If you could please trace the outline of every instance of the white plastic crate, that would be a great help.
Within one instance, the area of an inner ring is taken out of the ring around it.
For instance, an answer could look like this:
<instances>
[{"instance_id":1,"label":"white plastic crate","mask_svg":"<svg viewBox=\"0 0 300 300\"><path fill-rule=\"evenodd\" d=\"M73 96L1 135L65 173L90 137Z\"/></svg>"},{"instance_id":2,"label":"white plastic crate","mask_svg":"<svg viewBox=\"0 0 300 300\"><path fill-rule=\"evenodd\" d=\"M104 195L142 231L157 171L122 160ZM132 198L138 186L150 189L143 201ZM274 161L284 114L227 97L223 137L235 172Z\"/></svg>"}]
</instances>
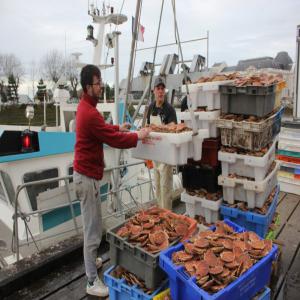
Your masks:
<instances>
[{"instance_id":1,"label":"white plastic crate","mask_svg":"<svg viewBox=\"0 0 300 300\"><path fill-rule=\"evenodd\" d=\"M278 181L280 186L280 190L283 192L285 192L300 195L300 180L297 180L284 177L280 176L278 176Z\"/></svg>"},{"instance_id":2,"label":"white plastic crate","mask_svg":"<svg viewBox=\"0 0 300 300\"><path fill-rule=\"evenodd\" d=\"M220 219L219 218L219 210L222 202L222 198L216 201L209 200L205 198L201 198L197 196L192 196L185 192L184 191L181 195L181 201L185 203L186 205L186 214L192 218L195 218L196 215L200 215L204 217L206 222L210 224L215 222Z\"/></svg>"},{"instance_id":3,"label":"white plastic crate","mask_svg":"<svg viewBox=\"0 0 300 300\"><path fill-rule=\"evenodd\" d=\"M282 128L280 134L279 133L279 138L278 149L281 150L296 152L300 152L300 134L299 129L288 129Z\"/></svg>"},{"instance_id":4,"label":"white plastic crate","mask_svg":"<svg viewBox=\"0 0 300 300\"><path fill-rule=\"evenodd\" d=\"M248 155L244 155L235 153L231 153L219 151L218 156L219 161L221 161L222 169L222 175L227 176L230 174L234 174L247 177L253 178L257 181L263 180L265 177L272 163L275 159L276 139L268 151L263 157L259 157Z\"/></svg>"},{"instance_id":5,"label":"white plastic crate","mask_svg":"<svg viewBox=\"0 0 300 300\"><path fill-rule=\"evenodd\" d=\"M272 190L277 184L277 171L279 167L279 163L276 163L276 167L274 169L264 180L260 181L252 181L245 179L225 177L226 176L220 175L218 178L218 184L223 186L223 200L231 204L234 204L235 200L247 202L248 208L254 208L256 207L261 208L264 204Z\"/></svg>"},{"instance_id":6,"label":"white plastic crate","mask_svg":"<svg viewBox=\"0 0 300 300\"><path fill-rule=\"evenodd\" d=\"M188 158L192 158L195 160L200 160L202 155L202 145L203 139L208 138L208 130L202 129L198 131L198 135L194 136L192 131L179 133L171 133L151 132L148 138L142 141L138 141L137 147L132 149L131 154L133 158L152 160L164 163L171 165L181 165L186 164Z\"/></svg>"},{"instance_id":7,"label":"white plastic crate","mask_svg":"<svg viewBox=\"0 0 300 300\"><path fill-rule=\"evenodd\" d=\"M200 83L190 84L188 86L190 97L192 104L192 109L197 109L197 107L207 107L207 110L221 109L220 100L219 86L233 82L233 80L228 80L226 81L220 81ZM186 91L186 87L184 84L182 87L182 92L185 93Z\"/></svg>"},{"instance_id":8,"label":"white plastic crate","mask_svg":"<svg viewBox=\"0 0 300 300\"><path fill-rule=\"evenodd\" d=\"M212 111L208 111L194 112L196 122L198 130L199 129L208 129L209 133L209 137L210 137L214 138L219 136L220 135L220 131L219 130L216 126L216 120L219 118L220 114L220 110L216 110ZM190 112L188 110L187 112L183 112L177 113L177 117L178 121L184 121L187 126L191 128L192 128L192 124Z\"/></svg>"}]
</instances>

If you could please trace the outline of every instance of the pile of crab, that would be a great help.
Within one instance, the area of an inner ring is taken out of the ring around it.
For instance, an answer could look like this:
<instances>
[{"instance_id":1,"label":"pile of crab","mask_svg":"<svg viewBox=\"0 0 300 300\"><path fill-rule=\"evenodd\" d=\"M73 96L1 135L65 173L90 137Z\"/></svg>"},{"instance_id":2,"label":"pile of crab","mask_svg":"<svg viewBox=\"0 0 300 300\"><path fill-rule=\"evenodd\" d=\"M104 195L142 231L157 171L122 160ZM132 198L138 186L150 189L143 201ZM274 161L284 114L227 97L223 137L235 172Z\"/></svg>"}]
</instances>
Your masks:
<instances>
[{"instance_id":1,"label":"pile of crab","mask_svg":"<svg viewBox=\"0 0 300 300\"><path fill-rule=\"evenodd\" d=\"M257 208L249 209L247 203L248 202L237 201L233 204L225 203L225 202L222 204L231 208L237 208L243 211L249 211L260 214L265 215L269 211L269 207L270 207L274 199L277 189L277 187L274 187L263 206L261 208Z\"/></svg>"},{"instance_id":2,"label":"pile of crab","mask_svg":"<svg viewBox=\"0 0 300 300\"><path fill-rule=\"evenodd\" d=\"M147 288L144 281L139 278L134 274L128 271L122 267L121 266L117 266L112 272L112 276L118 279L120 279L124 278L127 284L131 286L136 285L145 293L150 295L151 294L155 291L152 289Z\"/></svg>"},{"instance_id":3,"label":"pile of crab","mask_svg":"<svg viewBox=\"0 0 300 300\"><path fill-rule=\"evenodd\" d=\"M257 234L253 232L249 232L235 233L233 229L224 222L218 221L216 224L216 231L209 230L201 232L188 242L184 243L184 250L173 253L172 258L174 264L179 265L183 265L187 273L191 276L195 276L198 284L201 288L210 293L215 293L221 290L244 273L250 268L259 260L268 254L272 248L272 240L261 240Z\"/></svg>"},{"instance_id":4,"label":"pile of crab","mask_svg":"<svg viewBox=\"0 0 300 300\"><path fill-rule=\"evenodd\" d=\"M119 236L128 240L131 244L138 245L147 251L153 254L157 253L169 247L170 242L181 240L180 239L188 236L191 223L188 217L174 214L170 211L156 207L149 208L151 209L141 211L132 217L125 225L118 229L116 233Z\"/></svg>"},{"instance_id":5,"label":"pile of crab","mask_svg":"<svg viewBox=\"0 0 300 300\"><path fill-rule=\"evenodd\" d=\"M192 196L196 196L202 198L204 198L208 200L216 201L220 199L222 195L222 193L223 192L219 191L215 193L211 193L207 192L207 190L203 188L199 188L201 189L193 189L195 190L190 189L186 189L187 194L191 195Z\"/></svg>"},{"instance_id":6,"label":"pile of crab","mask_svg":"<svg viewBox=\"0 0 300 300\"><path fill-rule=\"evenodd\" d=\"M249 155L257 157L263 157L268 151L272 145L272 143L270 143L270 144L263 148L259 151L251 151L235 147L232 147L222 146L220 150L221 152L234 153L235 153L243 155Z\"/></svg>"},{"instance_id":7,"label":"pile of crab","mask_svg":"<svg viewBox=\"0 0 300 300\"><path fill-rule=\"evenodd\" d=\"M146 126L152 129L150 130L154 132L173 133L180 133L188 131L191 131L192 129L188 127L183 123L176 124L172 122L173 123L159 125L153 124L148 125Z\"/></svg>"},{"instance_id":8,"label":"pile of crab","mask_svg":"<svg viewBox=\"0 0 300 300\"><path fill-rule=\"evenodd\" d=\"M258 123L256 122L261 122L267 119L276 113L280 110L280 107L273 109L270 113L263 117L260 117L252 115L234 114L222 114L219 119L230 120L237 122L243 122L241 121L249 122Z\"/></svg>"}]
</instances>

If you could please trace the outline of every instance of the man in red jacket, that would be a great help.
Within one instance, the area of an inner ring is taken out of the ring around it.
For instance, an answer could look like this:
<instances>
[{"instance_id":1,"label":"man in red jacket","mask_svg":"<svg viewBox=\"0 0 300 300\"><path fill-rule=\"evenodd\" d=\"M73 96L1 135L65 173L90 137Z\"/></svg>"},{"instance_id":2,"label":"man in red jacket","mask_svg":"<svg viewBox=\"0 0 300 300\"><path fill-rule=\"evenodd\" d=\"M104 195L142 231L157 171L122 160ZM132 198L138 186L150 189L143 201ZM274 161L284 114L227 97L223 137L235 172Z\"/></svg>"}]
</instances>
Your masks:
<instances>
[{"instance_id":1,"label":"man in red jacket","mask_svg":"<svg viewBox=\"0 0 300 300\"><path fill-rule=\"evenodd\" d=\"M143 129L136 133L132 133L128 132L128 124L118 125L114 125L106 124L103 117L96 108L102 88L101 75L100 71L95 65L87 65L82 70L80 76L81 84L84 92L77 109L76 120L76 137L74 167L74 179L76 194L77 198L81 200L81 209L83 221L84 245L84 260L86 273L88 280L86 291L89 294L102 297L108 296L108 289L98 277L96 261L97 257L97 250L101 241L102 231L101 202L99 198L100 182L103 176L104 162L103 143L116 148L125 149L137 146L138 139L143 139L149 135L149 129Z\"/></svg>"}]
</instances>

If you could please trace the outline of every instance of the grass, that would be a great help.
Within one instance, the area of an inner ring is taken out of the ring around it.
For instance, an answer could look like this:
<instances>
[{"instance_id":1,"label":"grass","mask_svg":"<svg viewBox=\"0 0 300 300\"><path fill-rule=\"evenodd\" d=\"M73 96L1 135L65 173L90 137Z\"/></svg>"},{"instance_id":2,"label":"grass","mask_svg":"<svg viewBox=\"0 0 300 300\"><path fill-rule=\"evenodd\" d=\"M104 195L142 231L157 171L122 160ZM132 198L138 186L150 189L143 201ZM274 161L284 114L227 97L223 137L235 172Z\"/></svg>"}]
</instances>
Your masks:
<instances>
[{"instance_id":1,"label":"grass","mask_svg":"<svg viewBox=\"0 0 300 300\"><path fill-rule=\"evenodd\" d=\"M0 116L0 125L28 125L28 120L25 116L26 105L22 104L23 105L13 105L9 106L1 107ZM34 105L34 117L31 121L31 126L42 126L44 123L44 109L43 105ZM48 104L46 108L46 120L47 126L56 126L56 115L55 106L52 104ZM59 107L58 109L58 118L59 116Z\"/></svg>"}]
</instances>

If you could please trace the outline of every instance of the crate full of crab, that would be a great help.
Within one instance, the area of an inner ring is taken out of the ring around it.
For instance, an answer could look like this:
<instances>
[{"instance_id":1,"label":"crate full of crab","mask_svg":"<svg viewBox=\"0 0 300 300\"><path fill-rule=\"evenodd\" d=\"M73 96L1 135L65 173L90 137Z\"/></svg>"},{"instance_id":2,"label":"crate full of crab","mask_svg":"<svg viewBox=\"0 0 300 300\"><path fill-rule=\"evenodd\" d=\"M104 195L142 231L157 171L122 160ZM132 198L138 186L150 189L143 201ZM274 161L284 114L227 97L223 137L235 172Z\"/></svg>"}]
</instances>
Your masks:
<instances>
[{"instance_id":1,"label":"crate full of crab","mask_svg":"<svg viewBox=\"0 0 300 300\"><path fill-rule=\"evenodd\" d=\"M195 218L196 216L200 216L204 217L206 223L208 224L215 223L219 218L219 212L222 202L222 194L220 191L216 193L207 193L204 189L191 191L185 190L181 195L181 201L185 203L186 207L186 214L192 218Z\"/></svg>"},{"instance_id":2,"label":"crate full of crab","mask_svg":"<svg viewBox=\"0 0 300 300\"><path fill-rule=\"evenodd\" d=\"M237 73L226 75L225 74L219 75L219 74L207 77L202 77L194 83L188 85L189 94L191 103L193 109L197 109L199 107L205 107L209 111L217 109L220 109L221 105L220 101L220 97L219 86L225 84L232 83L236 77ZM182 92L185 93L187 92L185 84L182 87Z\"/></svg>"},{"instance_id":3,"label":"crate full of crab","mask_svg":"<svg viewBox=\"0 0 300 300\"><path fill-rule=\"evenodd\" d=\"M222 186L223 192L223 200L229 204L233 204L237 201L242 201L247 203L248 208L262 208L271 192L278 184L277 176L277 172L280 164L274 161L270 167L266 176L263 180L255 180L255 179L237 175L235 174L229 174L229 176L225 176L221 175L218 178L218 183Z\"/></svg>"},{"instance_id":4,"label":"crate full of crab","mask_svg":"<svg viewBox=\"0 0 300 300\"><path fill-rule=\"evenodd\" d=\"M197 226L197 222L186 216L176 214L168 210L155 207L148 208L150 209L140 211L131 218L119 225L107 231L106 238L110 245L110 259L112 264L120 266L144 280L147 288L153 289L160 285L162 281L166 278L166 274L159 266L159 253L170 246L174 245L180 241L190 238L195 231Z\"/></svg>"},{"instance_id":5,"label":"crate full of crab","mask_svg":"<svg viewBox=\"0 0 300 300\"><path fill-rule=\"evenodd\" d=\"M246 150L253 151L260 151L271 143L272 143L275 137L280 131L281 123L281 119L284 109L283 107L276 109L268 115L264 117L260 117L240 115L230 114L221 115L216 121L216 126L220 128L221 134L221 142L223 146L234 147Z\"/></svg>"},{"instance_id":6,"label":"crate full of crab","mask_svg":"<svg viewBox=\"0 0 300 300\"><path fill-rule=\"evenodd\" d=\"M210 230L200 232L197 236L193 237L190 241L176 245L160 253L160 265L164 271L168 274L170 285L171 296L172 300L179 300L183 299L196 300L208 300L251 299L269 283L272 267L272 263L276 258L278 254L278 247L273 244L271 240L263 240L256 233L246 231L241 227L228 220L222 222L218 221L215 227Z\"/></svg>"},{"instance_id":7,"label":"crate full of crab","mask_svg":"<svg viewBox=\"0 0 300 300\"><path fill-rule=\"evenodd\" d=\"M172 165L182 165L187 163L188 158L192 158L196 160L200 160L202 155L202 143L205 138L208 138L208 129L199 129L197 135L193 135L193 130L185 126L182 122L181 124L155 125L149 125L152 130L149 136L142 141L138 141L137 147L131 150L132 157L142 159L152 160Z\"/></svg>"},{"instance_id":8,"label":"crate full of crab","mask_svg":"<svg viewBox=\"0 0 300 300\"><path fill-rule=\"evenodd\" d=\"M221 112L227 114L238 114L251 115L259 117L263 117L272 112L275 107L281 103L276 103L276 98L277 84L281 84L283 81L281 77L267 74L259 74L251 76L246 76L238 78L232 83L224 85L220 85L219 89L221 96Z\"/></svg>"},{"instance_id":9,"label":"crate full of crab","mask_svg":"<svg viewBox=\"0 0 300 300\"><path fill-rule=\"evenodd\" d=\"M275 159L275 154L277 138L273 142L273 143L264 148L259 151L253 151L242 150L237 148L227 147L222 146L218 154L219 161L221 162L223 176L228 176L231 174L235 174L241 176L252 178L257 181L262 180L265 178L268 171Z\"/></svg>"},{"instance_id":10,"label":"crate full of crab","mask_svg":"<svg viewBox=\"0 0 300 300\"><path fill-rule=\"evenodd\" d=\"M104 280L109 289L109 300L152 300L161 293L167 288L169 284L167 279L162 281L158 287L154 289L149 289L145 287L145 282L132 273L129 272L125 269L119 266L111 266L104 274Z\"/></svg>"},{"instance_id":11,"label":"crate full of crab","mask_svg":"<svg viewBox=\"0 0 300 300\"><path fill-rule=\"evenodd\" d=\"M278 200L279 192L279 186L276 186L271 192L262 208L248 209L246 202L239 202L232 205L224 202L220 208L220 213L222 218L228 219L241 226L248 230L254 231L256 233L262 238L266 238L268 231L274 217Z\"/></svg>"}]
</instances>

